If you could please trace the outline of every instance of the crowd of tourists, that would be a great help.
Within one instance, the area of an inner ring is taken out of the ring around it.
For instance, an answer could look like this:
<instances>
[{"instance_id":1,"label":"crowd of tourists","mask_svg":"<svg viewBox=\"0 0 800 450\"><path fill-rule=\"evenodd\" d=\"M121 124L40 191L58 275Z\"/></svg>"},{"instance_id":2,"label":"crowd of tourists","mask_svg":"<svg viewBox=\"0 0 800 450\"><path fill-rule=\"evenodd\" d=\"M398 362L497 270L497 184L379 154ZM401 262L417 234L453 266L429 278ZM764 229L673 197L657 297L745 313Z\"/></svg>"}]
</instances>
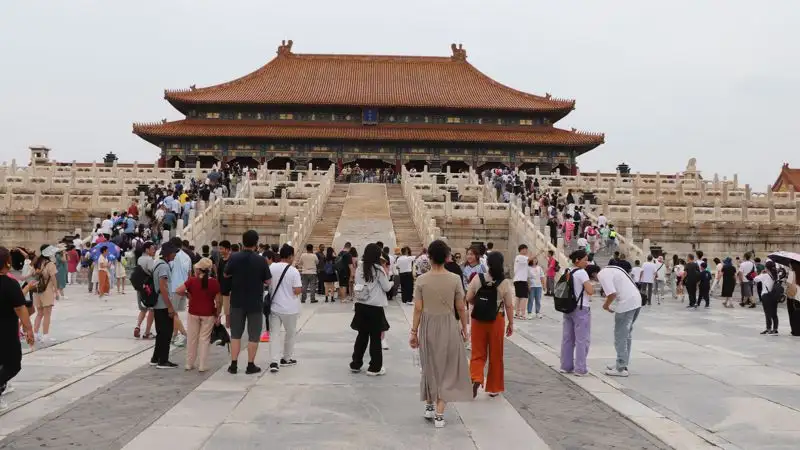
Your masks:
<instances>
[{"instance_id":1,"label":"crowd of tourists","mask_svg":"<svg viewBox=\"0 0 800 450\"><path fill-rule=\"evenodd\" d=\"M399 175L392 167L386 168L361 168L358 163L350 165L346 165L340 169L337 169L336 178L338 182L345 183L377 183L392 184L399 183Z\"/></svg>"}]
</instances>

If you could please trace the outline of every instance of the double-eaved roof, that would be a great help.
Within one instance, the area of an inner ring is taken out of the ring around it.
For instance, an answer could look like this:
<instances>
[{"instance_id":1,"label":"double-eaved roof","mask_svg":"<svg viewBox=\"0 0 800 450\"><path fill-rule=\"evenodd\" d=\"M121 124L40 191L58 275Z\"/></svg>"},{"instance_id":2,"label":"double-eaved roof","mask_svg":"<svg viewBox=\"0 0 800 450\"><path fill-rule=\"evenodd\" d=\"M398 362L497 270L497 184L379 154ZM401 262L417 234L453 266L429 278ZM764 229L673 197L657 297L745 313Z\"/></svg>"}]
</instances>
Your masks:
<instances>
[{"instance_id":1,"label":"double-eaved roof","mask_svg":"<svg viewBox=\"0 0 800 450\"><path fill-rule=\"evenodd\" d=\"M165 91L165 98L182 112L191 109L191 105L211 104L228 105L302 105L494 111L498 112L537 113L558 120L574 109L575 101L530 94L506 86L488 77L466 61L466 51L452 44L452 57L307 54L294 54L290 40L279 47L278 56L254 72L229 82L207 87ZM232 121L188 118L180 121L149 124L134 124L134 133L154 143L159 137L211 137L313 138L371 140L410 140L596 146L603 143L604 135L597 133L582 133L557 129L551 126L497 127L489 125L443 124L431 125L382 123L370 126L350 123L317 123L254 121L240 120Z\"/></svg>"}]
</instances>

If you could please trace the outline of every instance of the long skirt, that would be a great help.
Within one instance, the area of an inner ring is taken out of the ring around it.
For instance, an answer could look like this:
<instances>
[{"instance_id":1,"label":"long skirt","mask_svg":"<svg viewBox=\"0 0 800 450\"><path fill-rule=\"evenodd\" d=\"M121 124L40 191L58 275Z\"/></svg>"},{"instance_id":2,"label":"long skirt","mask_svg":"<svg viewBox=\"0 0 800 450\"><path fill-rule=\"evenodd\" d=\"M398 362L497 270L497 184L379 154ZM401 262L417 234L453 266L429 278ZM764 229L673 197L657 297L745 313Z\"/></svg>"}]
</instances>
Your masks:
<instances>
[{"instance_id":1,"label":"long skirt","mask_svg":"<svg viewBox=\"0 0 800 450\"><path fill-rule=\"evenodd\" d=\"M98 280L99 285L98 289L99 295L107 295L110 291L110 284L109 273L106 271L98 271Z\"/></svg>"},{"instance_id":2,"label":"long skirt","mask_svg":"<svg viewBox=\"0 0 800 450\"><path fill-rule=\"evenodd\" d=\"M423 372L421 382L421 400L434 402L438 399L448 402L472 401L472 392L469 368L465 348L460 333L460 324L453 317L453 312L441 314L430 314L423 311L419 330L420 358Z\"/></svg>"}]
</instances>

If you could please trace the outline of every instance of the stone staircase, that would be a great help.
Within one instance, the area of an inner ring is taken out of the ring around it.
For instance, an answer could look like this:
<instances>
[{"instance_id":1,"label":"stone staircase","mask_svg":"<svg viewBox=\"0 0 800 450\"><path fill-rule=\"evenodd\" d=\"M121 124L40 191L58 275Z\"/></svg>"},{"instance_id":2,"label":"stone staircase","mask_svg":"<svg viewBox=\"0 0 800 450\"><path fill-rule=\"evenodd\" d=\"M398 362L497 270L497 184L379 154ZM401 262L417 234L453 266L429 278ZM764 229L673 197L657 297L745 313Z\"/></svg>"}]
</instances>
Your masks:
<instances>
[{"instance_id":1,"label":"stone staircase","mask_svg":"<svg viewBox=\"0 0 800 450\"><path fill-rule=\"evenodd\" d=\"M315 225L306 243L314 245L315 249L321 244L332 246L337 228L339 222L350 185L346 184L336 184L329 197L325 205L321 218Z\"/></svg>"},{"instance_id":2,"label":"stone staircase","mask_svg":"<svg viewBox=\"0 0 800 450\"><path fill-rule=\"evenodd\" d=\"M413 222L412 217L405 198L403 194L401 185L397 184L387 185L387 191L389 202L389 209L395 234L397 244L400 248L406 246L410 247L413 255L419 254L422 250L423 244L420 240L419 234Z\"/></svg>"}]
</instances>

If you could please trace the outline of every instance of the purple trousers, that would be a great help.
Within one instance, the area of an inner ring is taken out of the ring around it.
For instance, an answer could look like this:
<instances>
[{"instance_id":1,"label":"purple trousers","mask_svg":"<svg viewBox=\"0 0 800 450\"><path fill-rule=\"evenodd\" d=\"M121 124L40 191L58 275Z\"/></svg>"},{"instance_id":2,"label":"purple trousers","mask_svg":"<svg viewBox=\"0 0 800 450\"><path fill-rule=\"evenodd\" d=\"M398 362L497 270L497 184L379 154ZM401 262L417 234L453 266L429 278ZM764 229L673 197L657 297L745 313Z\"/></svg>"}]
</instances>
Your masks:
<instances>
[{"instance_id":1,"label":"purple trousers","mask_svg":"<svg viewBox=\"0 0 800 450\"><path fill-rule=\"evenodd\" d=\"M579 308L568 314L563 314L563 328L561 350L561 359L560 363L562 371L584 374L588 372L586 361L588 355L590 343L591 315L590 308L585 306L583 309Z\"/></svg>"}]
</instances>

